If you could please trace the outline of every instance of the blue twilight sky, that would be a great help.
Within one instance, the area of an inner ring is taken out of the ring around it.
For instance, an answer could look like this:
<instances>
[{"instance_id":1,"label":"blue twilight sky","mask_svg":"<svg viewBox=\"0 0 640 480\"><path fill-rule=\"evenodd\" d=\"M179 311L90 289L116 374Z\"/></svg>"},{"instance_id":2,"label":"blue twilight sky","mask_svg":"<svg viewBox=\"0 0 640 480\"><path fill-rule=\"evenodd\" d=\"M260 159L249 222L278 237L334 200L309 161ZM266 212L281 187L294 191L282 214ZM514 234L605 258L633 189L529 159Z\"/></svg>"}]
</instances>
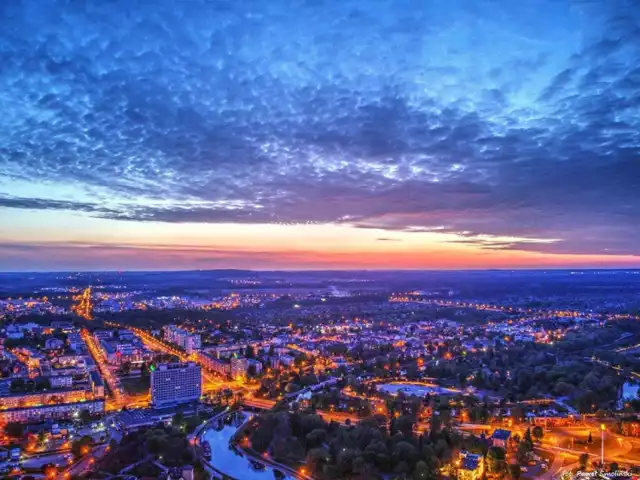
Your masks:
<instances>
[{"instance_id":1,"label":"blue twilight sky","mask_svg":"<svg viewBox=\"0 0 640 480\"><path fill-rule=\"evenodd\" d=\"M640 266L640 1L636 0L99 0L7 0L0 5L0 270L240 267L244 268L469 267L561 265Z\"/></svg>"}]
</instances>

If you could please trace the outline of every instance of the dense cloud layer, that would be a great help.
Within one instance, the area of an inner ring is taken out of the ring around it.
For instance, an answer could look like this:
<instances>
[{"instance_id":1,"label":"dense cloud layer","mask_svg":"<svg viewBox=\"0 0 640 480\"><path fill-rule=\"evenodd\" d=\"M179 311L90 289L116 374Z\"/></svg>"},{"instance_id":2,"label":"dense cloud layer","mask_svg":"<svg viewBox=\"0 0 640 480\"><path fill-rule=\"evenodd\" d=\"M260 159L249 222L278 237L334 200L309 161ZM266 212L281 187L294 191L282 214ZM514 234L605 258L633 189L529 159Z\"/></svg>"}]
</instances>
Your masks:
<instances>
[{"instance_id":1,"label":"dense cloud layer","mask_svg":"<svg viewBox=\"0 0 640 480\"><path fill-rule=\"evenodd\" d=\"M25 0L0 3L0 175L13 180L75 186L95 195L95 203L12 193L0 198L0 208L61 209L132 221L191 222L331 222L391 230L457 232L462 240L490 248L521 248L555 252L640 254L640 3L629 0L576 1L508 0L458 1L366 0L191 0L182 2ZM552 243L489 242L490 236L559 239Z\"/></svg>"}]
</instances>

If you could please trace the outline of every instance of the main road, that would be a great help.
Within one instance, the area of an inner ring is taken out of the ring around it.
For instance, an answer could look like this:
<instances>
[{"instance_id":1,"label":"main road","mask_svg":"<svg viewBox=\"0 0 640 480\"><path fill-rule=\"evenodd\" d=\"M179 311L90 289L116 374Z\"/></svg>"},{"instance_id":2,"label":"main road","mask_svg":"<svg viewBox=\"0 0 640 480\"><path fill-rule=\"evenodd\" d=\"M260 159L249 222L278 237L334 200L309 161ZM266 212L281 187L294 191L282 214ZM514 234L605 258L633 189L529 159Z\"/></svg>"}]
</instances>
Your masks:
<instances>
[{"instance_id":1,"label":"main road","mask_svg":"<svg viewBox=\"0 0 640 480\"><path fill-rule=\"evenodd\" d=\"M94 336L86 329L81 329L81 335L103 379L108 386L112 394L112 400L107 398L106 405L106 410L119 410L124 406L130 405L132 403L130 398L124 391L119 379L110 369L102 350L98 344Z\"/></svg>"},{"instance_id":2,"label":"main road","mask_svg":"<svg viewBox=\"0 0 640 480\"><path fill-rule=\"evenodd\" d=\"M108 325L120 328L127 328L134 332L149 349L176 356L183 362L189 362L200 363L195 355L191 355L171 344L158 339L149 332L139 328L119 324L111 322L106 322ZM251 390L251 386L245 385L240 380L230 381L210 373L202 364L203 392L208 392L228 388L234 390L244 389Z\"/></svg>"}]
</instances>

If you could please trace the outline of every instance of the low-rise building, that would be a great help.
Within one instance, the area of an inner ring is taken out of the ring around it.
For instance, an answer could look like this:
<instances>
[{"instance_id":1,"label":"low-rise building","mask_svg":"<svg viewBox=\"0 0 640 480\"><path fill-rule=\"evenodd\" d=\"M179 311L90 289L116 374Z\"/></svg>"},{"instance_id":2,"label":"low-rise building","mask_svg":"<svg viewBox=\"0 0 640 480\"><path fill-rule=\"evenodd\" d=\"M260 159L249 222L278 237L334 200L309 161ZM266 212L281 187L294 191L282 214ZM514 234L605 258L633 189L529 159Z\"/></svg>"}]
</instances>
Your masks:
<instances>
[{"instance_id":1,"label":"low-rise building","mask_svg":"<svg viewBox=\"0 0 640 480\"><path fill-rule=\"evenodd\" d=\"M640 437L640 420L622 420L620 424L620 431L622 435L627 436Z\"/></svg>"},{"instance_id":2,"label":"low-rise building","mask_svg":"<svg viewBox=\"0 0 640 480\"><path fill-rule=\"evenodd\" d=\"M85 348L86 344L79 333L71 333L67 335L67 343L72 350L78 352Z\"/></svg>"},{"instance_id":3,"label":"low-rise building","mask_svg":"<svg viewBox=\"0 0 640 480\"><path fill-rule=\"evenodd\" d=\"M61 375L55 376L48 377L49 382L52 388L69 388L73 385L73 380L72 376L66 375Z\"/></svg>"},{"instance_id":4,"label":"low-rise building","mask_svg":"<svg viewBox=\"0 0 640 480\"><path fill-rule=\"evenodd\" d=\"M45 348L49 350L52 350L61 349L64 347L64 343L62 340L55 338L50 338L45 341Z\"/></svg>"},{"instance_id":5,"label":"low-rise building","mask_svg":"<svg viewBox=\"0 0 640 480\"><path fill-rule=\"evenodd\" d=\"M478 454L472 454L465 451L461 451L459 457L458 464L458 480L478 480L484 475L484 460L482 455Z\"/></svg>"},{"instance_id":6,"label":"low-rise building","mask_svg":"<svg viewBox=\"0 0 640 480\"><path fill-rule=\"evenodd\" d=\"M44 404L25 407L10 408L5 410L0 410L0 424L4 424L12 422L25 423L55 419L74 418L81 410L86 410L93 415L100 415L104 414L104 399L100 400L83 401L72 403L53 404L45 405Z\"/></svg>"},{"instance_id":7,"label":"low-rise building","mask_svg":"<svg viewBox=\"0 0 640 480\"><path fill-rule=\"evenodd\" d=\"M508 447L508 442L511 437L511 431L503 429L496 429L493 433L491 437L492 446L496 446L504 448L506 450Z\"/></svg>"},{"instance_id":8,"label":"low-rise building","mask_svg":"<svg viewBox=\"0 0 640 480\"><path fill-rule=\"evenodd\" d=\"M287 354L282 354L284 355L280 355L279 360L280 360L280 364L284 366L289 367L293 366L295 361L295 357L292 356Z\"/></svg>"}]
</instances>

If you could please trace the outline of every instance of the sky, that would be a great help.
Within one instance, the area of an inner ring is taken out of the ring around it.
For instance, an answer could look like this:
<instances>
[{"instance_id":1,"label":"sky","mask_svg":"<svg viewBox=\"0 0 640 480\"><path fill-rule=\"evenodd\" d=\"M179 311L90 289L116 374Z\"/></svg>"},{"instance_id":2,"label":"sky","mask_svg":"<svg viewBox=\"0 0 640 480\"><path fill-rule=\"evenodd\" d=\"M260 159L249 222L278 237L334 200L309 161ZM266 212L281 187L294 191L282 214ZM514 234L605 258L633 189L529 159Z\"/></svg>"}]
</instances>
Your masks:
<instances>
[{"instance_id":1,"label":"sky","mask_svg":"<svg viewBox=\"0 0 640 480\"><path fill-rule=\"evenodd\" d=\"M14 0L0 3L0 271L238 268L261 269L321 269L640 268L640 0L193 0L185 1L117 0Z\"/></svg>"}]
</instances>

